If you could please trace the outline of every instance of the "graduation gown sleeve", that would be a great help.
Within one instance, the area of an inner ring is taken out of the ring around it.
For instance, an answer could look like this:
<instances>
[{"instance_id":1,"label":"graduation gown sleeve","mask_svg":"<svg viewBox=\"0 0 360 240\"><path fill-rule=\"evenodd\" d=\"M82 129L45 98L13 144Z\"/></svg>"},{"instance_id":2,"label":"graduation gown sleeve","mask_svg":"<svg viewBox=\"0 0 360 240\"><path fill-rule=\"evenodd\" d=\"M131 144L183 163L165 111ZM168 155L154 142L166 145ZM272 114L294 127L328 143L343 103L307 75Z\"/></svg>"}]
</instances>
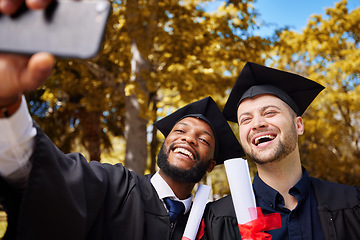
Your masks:
<instances>
[{"instance_id":1,"label":"graduation gown sleeve","mask_svg":"<svg viewBox=\"0 0 360 240\"><path fill-rule=\"evenodd\" d=\"M11 221L8 230L8 239L67 240L96 239L139 240L150 239L165 240L182 234L183 229L180 223L171 228L167 212L150 182L150 177L139 176L119 164L115 165L103 164L93 161L88 163L82 155L74 153L66 155L56 148L36 124L37 130L36 145L32 160L33 166L30 176L28 185L24 192L17 191L6 185L2 180L0 184L7 186L0 189L0 198L6 209Z\"/></svg>"},{"instance_id":2,"label":"graduation gown sleeve","mask_svg":"<svg viewBox=\"0 0 360 240\"><path fill-rule=\"evenodd\" d=\"M355 240L360 239L360 191L358 187L329 182L314 178L311 179L318 205L319 216L323 230L324 236L326 240L340 239Z\"/></svg>"},{"instance_id":3,"label":"graduation gown sleeve","mask_svg":"<svg viewBox=\"0 0 360 240\"><path fill-rule=\"evenodd\" d=\"M204 213L205 231L204 235L203 240L240 240L241 238L234 209L234 208L228 206L233 206L233 204L231 196L227 196L215 202L208 203Z\"/></svg>"}]
</instances>

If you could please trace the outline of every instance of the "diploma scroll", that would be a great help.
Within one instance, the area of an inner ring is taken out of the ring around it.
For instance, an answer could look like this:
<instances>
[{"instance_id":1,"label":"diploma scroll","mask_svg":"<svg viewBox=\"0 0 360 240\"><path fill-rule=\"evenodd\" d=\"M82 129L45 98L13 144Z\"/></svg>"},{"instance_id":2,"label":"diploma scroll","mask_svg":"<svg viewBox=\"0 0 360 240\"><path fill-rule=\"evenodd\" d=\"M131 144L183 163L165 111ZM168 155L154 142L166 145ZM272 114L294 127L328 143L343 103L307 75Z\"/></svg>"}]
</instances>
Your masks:
<instances>
[{"instance_id":1,"label":"diploma scroll","mask_svg":"<svg viewBox=\"0 0 360 240\"><path fill-rule=\"evenodd\" d=\"M256 203L249 171L248 163L246 160L239 158L226 160L224 163L229 184L234 207L239 227L241 238L245 240L269 240L273 237L265 231L281 228L281 217L279 213L274 213L263 216L261 209L256 207Z\"/></svg>"},{"instance_id":2,"label":"diploma scroll","mask_svg":"<svg viewBox=\"0 0 360 240\"><path fill-rule=\"evenodd\" d=\"M194 200L189 216L185 229L182 239L183 240L195 240L197 233L203 214L205 208L208 201L209 196L211 188L209 186L203 185L199 185Z\"/></svg>"},{"instance_id":3,"label":"diploma scroll","mask_svg":"<svg viewBox=\"0 0 360 240\"><path fill-rule=\"evenodd\" d=\"M224 164L228 180L232 198L237 219L238 224L244 224L257 218L256 207L256 203L249 171L248 162L241 158L234 158L234 159L225 160Z\"/></svg>"}]
</instances>

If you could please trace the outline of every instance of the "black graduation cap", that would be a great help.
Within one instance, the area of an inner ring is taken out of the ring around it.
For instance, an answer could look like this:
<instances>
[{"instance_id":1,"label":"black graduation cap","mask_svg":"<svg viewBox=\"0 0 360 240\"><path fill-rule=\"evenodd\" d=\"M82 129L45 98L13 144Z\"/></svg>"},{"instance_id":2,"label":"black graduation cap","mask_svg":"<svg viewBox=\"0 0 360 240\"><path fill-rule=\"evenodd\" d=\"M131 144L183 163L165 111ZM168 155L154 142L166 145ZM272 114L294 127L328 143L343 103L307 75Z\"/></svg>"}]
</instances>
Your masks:
<instances>
[{"instance_id":1,"label":"black graduation cap","mask_svg":"<svg viewBox=\"0 0 360 240\"><path fill-rule=\"evenodd\" d=\"M192 117L200 119L208 123L211 127L215 135L215 154L214 159L216 162L216 164L221 164L227 159L243 157L246 156L244 152L228 123L223 115L217 105L211 97L207 97L197 101L189 104L185 106L164 118L154 123L155 127L162 132L166 138L176 123L184 118L188 117Z\"/></svg>"},{"instance_id":2,"label":"black graduation cap","mask_svg":"<svg viewBox=\"0 0 360 240\"><path fill-rule=\"evenodd\" d=\"M250 62L247 62L241 72L232 90L223 110L223 113L226 119L233 122L237 122L237 111L239 103L244 99L267 93L275 95L286 103L295 111L298 116L302 115L310 104L315 98L324 88L323 86L311 80L296 74L271 68Z\"/></svg>"}]
</instances>

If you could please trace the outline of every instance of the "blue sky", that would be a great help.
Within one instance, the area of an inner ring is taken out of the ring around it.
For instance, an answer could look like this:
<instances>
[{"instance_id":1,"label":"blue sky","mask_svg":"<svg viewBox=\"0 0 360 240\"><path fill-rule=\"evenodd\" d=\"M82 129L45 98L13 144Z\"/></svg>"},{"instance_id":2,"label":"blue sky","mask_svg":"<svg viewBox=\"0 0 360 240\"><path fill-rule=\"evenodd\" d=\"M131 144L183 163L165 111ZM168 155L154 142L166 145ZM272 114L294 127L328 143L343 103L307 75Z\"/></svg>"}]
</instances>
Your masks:
<instances>
[{"instance_id":1,"label":"blue sky","mask_svg":"<svg viewBox=\"0 0 360 240\"><path fill-rule=\"evenodd\" d=\"M257 31L254 33L264 36L269 36L277 26L278 27L290 26L291 30L300 32L306 25L311 16L315 14L320 15L325 15L325 9L331 7L335 7L335 3L339 2L341 0L255 0L255 8L261 16L258 17L258 21L263 22L275 24L271 27L262 27L261 31ZM360 0L348 0L347 6L350 11L360 6ZM222 0L213 0L213 3L207 5L207 10L212 11L224 1Z\"/></svg>"},{"instance_id":2,"label":"blue sky","mask_svg":"<svg viewBox=\"0 0 360 240\"><path fill-rule=\"evenodd\" d=\"M317 14L325 15L325 9L330 7L334 7L336 3L341 0L273 0L256 0L255 4L255 8L260 14L259 19L263 21L276 24L280 27L281 26L291 26L291 30L300 32L306 26L308 21L312 15ZM348 0L347 6L350 11L360 6L360 0ZM266 28L261 30L260 34L263 35L263 34L267 35L271 33L273 28Z\"/></svg>"}]
</instances>

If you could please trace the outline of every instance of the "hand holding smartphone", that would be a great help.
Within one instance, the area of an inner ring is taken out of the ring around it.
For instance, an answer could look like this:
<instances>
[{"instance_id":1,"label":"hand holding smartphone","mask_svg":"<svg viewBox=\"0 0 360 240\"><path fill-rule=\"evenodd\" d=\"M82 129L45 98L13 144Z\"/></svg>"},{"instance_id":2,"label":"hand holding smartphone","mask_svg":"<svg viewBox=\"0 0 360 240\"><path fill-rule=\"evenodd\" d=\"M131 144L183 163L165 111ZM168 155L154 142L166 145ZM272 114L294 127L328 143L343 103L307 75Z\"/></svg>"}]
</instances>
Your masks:
<instances>
[{"instance_id":1,"label":"hand holding smartphone","mask_svg":"<svg viewBox=\"0 0 360 240\"><path fill-rule=\"evenodd\" d=\"M84 59L93 57L98 53L104 36L106 24L110 13L110 2L106 0L57 0L50 4L48 8L41 10L29 10L24 6L15 14L11 16L4 15L0 13L0 52L31 55L37 52L48 52L58 57L75 58L80 58Z\"/></svg>"}]
</instances>

